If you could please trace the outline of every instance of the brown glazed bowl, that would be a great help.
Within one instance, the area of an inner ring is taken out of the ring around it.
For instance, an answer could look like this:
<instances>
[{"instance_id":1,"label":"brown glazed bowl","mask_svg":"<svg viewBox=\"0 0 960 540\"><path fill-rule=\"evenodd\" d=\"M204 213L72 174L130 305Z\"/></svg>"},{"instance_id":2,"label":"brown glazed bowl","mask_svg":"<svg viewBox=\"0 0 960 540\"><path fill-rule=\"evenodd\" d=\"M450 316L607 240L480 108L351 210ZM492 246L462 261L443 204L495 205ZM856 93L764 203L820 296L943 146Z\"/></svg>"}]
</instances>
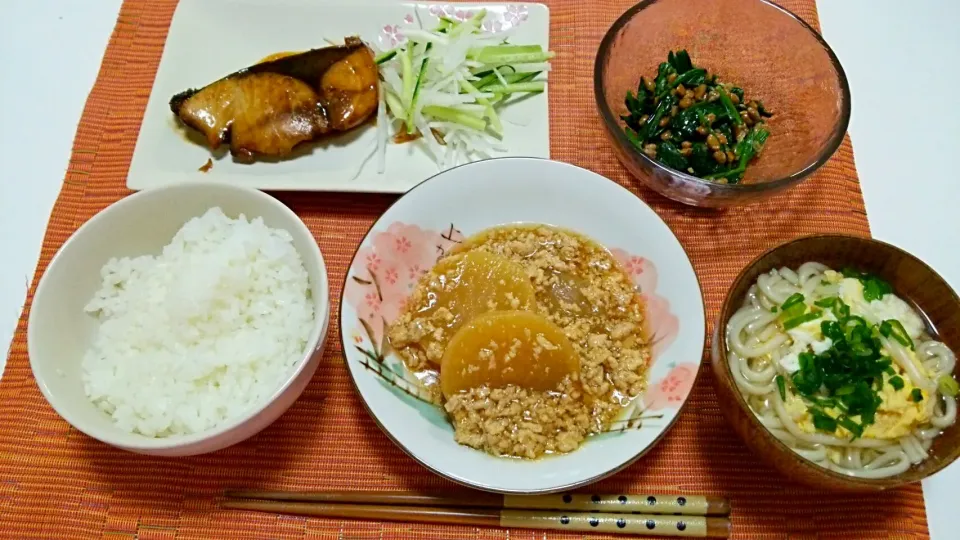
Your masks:
<instances>
[{"instance_id":1,"label":"brown glazed bowl","mask_svg":"<svg viewBox=\"0 0 960 540\"><path fill-rule=\"evenodd\" d=\"M848 83L840 62L819 33L790 12L766 0L645 0L626 11L610 28L601 42L594 66L594 91L598 109L618 158L635 177L664 196L692 206L719 207L750 203L798 184L825 163L840 146L849 122L851 103ZM626 138L620 116L628 111L624 102L627 90L636 90L641 76L655 76L659 64L665 61L670 50L687 49L694 64L744 88L748 97L761 100L774 115L767 123L771 134L760 156L749 165L743 182L736 185L717 184L667 167L645 155Z\"/></svg>"},{"instance_id":2,"label":"brown glazed bowl","mask_svg":"<svg viewBox=\"0 0 960 540\"><path fill-rule=\"evenodd\" d=\"M772 435L758 420L737 388L727 360L725 329L730 317L741 307L748 289L762 273L785 266L794 269L806 262L816 261L835 269L849 267L875 274L888 281L897 295L917 307L936 331L932 334L954 351L960 351L960 299L942 277L920 260L896 247L876 240L842 235L817 235L796 239L766 252L753 261L737 276L724 301L714 332L712 343L712 365L720 408L734 429L755 454L793 480L814 487L844 491L878 491L922 480L945 468L960 456L960 425L954 423L935 439L926 460L898 475L881 479L852 478L823 468L801 457ZM954 369L954 376L960 376L960 362Z\"/></svg>"}]
</instances>

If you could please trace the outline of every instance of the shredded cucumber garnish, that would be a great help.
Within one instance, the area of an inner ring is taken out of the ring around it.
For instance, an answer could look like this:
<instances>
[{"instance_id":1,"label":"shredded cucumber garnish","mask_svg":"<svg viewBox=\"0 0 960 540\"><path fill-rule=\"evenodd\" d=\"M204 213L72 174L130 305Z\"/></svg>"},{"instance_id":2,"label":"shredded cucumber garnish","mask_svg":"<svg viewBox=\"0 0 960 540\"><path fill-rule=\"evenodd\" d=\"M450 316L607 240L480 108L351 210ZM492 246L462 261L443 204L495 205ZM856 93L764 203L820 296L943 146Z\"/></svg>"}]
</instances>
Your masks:
<instances>
[{"instance_id":1,"label":"shredded cucumber garnish","mask_svg":"<svg viewBox=\"0 0 960 540\"><path fill-rule=\"evenodd\" d=\"M401 75L403 83L401 98L405 108L409 107L412 101L414 86L413 70L412 65L413 51L413 47L409 47L400 53L401 70Z\"/></svg>"},{"instance_id":2,"label":"shredded cucumber garnish","mask_svg":"<svg viewBox=\"0 0 960 540\"><path fill-rule=\"evenodd\" d=\"M463 22L441 16L438 26L430 30L413 26L402 30L406 41L375 56L384 89L380 105L387 113L384 130L402 129L425 146L442 168L463 162L488 157L505 150L501 142L505 134L501 116L503 107L508 106L514 96L545 91L545 73L551 70L549 60L555 55L538 45L509 43L508 37L511 31L489 32L481 29L487 10L481 10ZM385 145L388 138L383 131L378 139Z\"/></svg>"},{"instance_id":3,"label":"shredded cucumber garnish","mask_svg":"<svg viewBox=\"0 0 960 540\"><path fill-rule=\"evenodd\" d=\"M546 85L541 81L536 81L534 82L518 83L502 85L504 84L494 84L484 87L484 91L493 93L506 94L518 92L542 92Z\"/></svg>"},{"instance_id":4,"label":"shredded cucumber garnish","mask_svg":"<svg viewBox=\"0 0 960 540\"><path fill-rule=\"evenodd\" d=\"M381 64L394 58L397 53L397 49L392 49L379 54L374 59L376 64Z\"/></svg>"},{"instance_id":5,"label":"shredded cucumber garnish","mask_svg":"<svg viewBox=\"0 0 960 540\"><path fill-rule=\"evenodd\" d=\"M425 81L425 77L430 57L425 55L421 62L414 88L409 109L408 108L406 115L407 134L414 134L416 130L413 116L422 85ZM431 49L432 43L428 42L425 49L425 53Z\"/></svg>"}]
</instances>

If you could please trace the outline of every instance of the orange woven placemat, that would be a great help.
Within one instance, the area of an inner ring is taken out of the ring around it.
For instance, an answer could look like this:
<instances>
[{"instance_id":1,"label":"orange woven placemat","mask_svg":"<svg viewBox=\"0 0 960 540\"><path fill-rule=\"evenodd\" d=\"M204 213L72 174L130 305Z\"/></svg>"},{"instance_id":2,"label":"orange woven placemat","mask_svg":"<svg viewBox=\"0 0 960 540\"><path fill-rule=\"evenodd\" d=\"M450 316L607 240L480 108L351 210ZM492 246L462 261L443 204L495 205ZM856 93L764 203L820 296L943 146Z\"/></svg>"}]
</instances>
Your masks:
<instances>
[{"instance_id":1,"label":"orange woven placemat","mask_svg":"<svg viewBox=\"0 0 960 540\"><path fill-rule=\"evenodd\" d=\"M272 426L251 440L213 455L174 459L143 457L119 451L84 436L60 419L42 398L29 370L26 341L26 322L36 281L58 248L77 227L107 205L127 195L125 178L176 0L126 0L123 5L98 78L84 110L62 191L52 213L36 273L0 385L0 534L17 538L429 538L575 538L570 534L332 520L225 511L217 507L222 491L228 487L291 489L459 489L415 464L377 429L352 389L336 335L338 306L334 305L328 349L313 381L293 407ZM813 180L767 203L714 213L676 205L636 185L607 146L590 92L594 54L605 30L633 0L552 0L551 47L559 53L551 77L551 143L554 158L587 167L628 187L651 205L672 227L689 253L704 288L710 322L715 318L724 292L738 270L763 249L802 234L833 231L870 235L849 140ZM723 495L732 499L735 538L926 538L928 534L920 485L868 497L821 493L793 485L757 461L726 426L715 401L710 371L705 369L676 427L644 459L593 488L599 491L684 492ZM305 219L324 251L336 300L350 258L368 227L395 197L375 195L284 194L279 197ZM784 0L784 5L816 26L815 0Z\"/></svg>"}]
</instances>

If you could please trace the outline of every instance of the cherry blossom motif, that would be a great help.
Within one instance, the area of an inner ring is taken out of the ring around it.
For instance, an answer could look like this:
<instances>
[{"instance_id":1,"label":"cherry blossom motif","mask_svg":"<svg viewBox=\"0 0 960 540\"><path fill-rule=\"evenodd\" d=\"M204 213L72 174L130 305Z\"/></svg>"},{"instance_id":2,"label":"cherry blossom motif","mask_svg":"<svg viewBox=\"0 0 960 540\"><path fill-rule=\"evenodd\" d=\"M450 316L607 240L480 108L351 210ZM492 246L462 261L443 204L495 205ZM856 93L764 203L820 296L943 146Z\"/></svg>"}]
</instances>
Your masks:
<instances>
[{"instance_id":1,"label":"cherry blossom motif","mask_svg":"<svg viewBox=\"0 0 960 540\"><path fill-rule=\"evenodd\" d=\"M372 329L374 345L380 345L385 321L389 325L403 309L407 297L418 281L433 265L443 252L437 246L445 250L462 237L455 229L443 232L424 230L417 226L394 222L384 231L375 233L370 243L359 251L349 275L344 296L345 301L356 309L359 317ZM457 237L451 236L456 231Z\"/></svg>"},{"instance_id":2,"label":"cherry blossom motif","mask_svg":"<svg viewBox=\"0 0 960 540\"><path fill-rule=\"evenodd\" d=\"M382 27L378 40L382 49L391 49L396 47L406 39L399 25L389 25L389 24ZM408 14L407 18L411 19L409 22L412 22L412 18Z\"/></svg>"},{"instance_id":3,"label":"cherry blossom motif","mask_svg":"<svg viewBox=\"0 0 960 540\"><path fill-rule=\"evenodd\" d=\"M370 253L364 258L365 266L371 270L374 271L378 270L382 262L381 258L374 253Z\"/></svg>"},{"instance_id":4,"label":"cherry blossom motif","mask_svg":"<svg viewBox=\"0 0 960 540\"><path fill-rule=\"evenodd\" d=\"M629 254L622 249L612 249L612 253L637 286L644 302L646 315L645 329L651 340L654 359L669 347L676 338L679 331L679 319L670 312L669 300L655 294L658 278L656 269L652 261L638 256Z\"/></svg>"},{"instance_id":5,"label":"cherry blossom motif","mask_svg":"<svg viewBox=\"0 0 960 540\"><path fill-rule=\"evenodd\" d=\"M408 272L409 288L412 289L415 281L419 279L419 277L426 273L428 269L422 267L418 263L409 267Z\"/></svg>"},{"instance_id":6,"label":"cherry blossom motif","mask_svg":"<svg viewBox=\"0 0 960 540\"><path fill-rule=\"evenodd\" d=\"M526 6L516 6L512 5L507 7L503 13L491 12L486 16L481 26L482 30L489 32L499 32L508 30L527 20L530 15ZM476 10L460 9L451 5L439 5L433 4L428 10L431 15L438 18L443 17L457 21L463 21L471 18L477 14Z\"/></svg>"},{"instance_id":7,"label":"cherry blossom motif","mask_svg":"<svg viewBox=\"0 0 960 540\"><path fill-rule=\"evenodd\" d=\"M397 237L396 240L396 251L399 253L405 253L411 249L412 245L408 238L404 237Z\"/></svg>"},{"instance_id":8,"label":"cherry blossom motif","mask_svg":"<svg viewBox=\"0 0 960 540\"><path fill-rule=\"evenodd\" d=\"M442 17L458 21L462 21L473 16L474 12L456 8L456 7L449 5L433 5L429 8L429 12L434 16L439 18Z\"/></svg>"},{"instance_id":9,"label":"cherry blossom motif","mask_svg":"<svg viewBox=\"0 0 960 540\"><path fill-rule=\"evenodd\" d=\"M504 30L509 29L509 25L507 25L502 21L495 19L491 19L487 18L481 25L481 29L487 32L500 32Z\"/></svg>"},{"instance_id":10,"label":"cherry blossom motif","mask_svg":"<svg viewBox=\"0 0 960 540\"><path fill-rule=\"evenodd\" d=\"M527 7L523 5L519 6L513 5L507 6L507 9L503 16L505 25L509 27L516 26L528 19L529 15Z\"/></svg>"},{"instance_id":11,"label":"cherry blossom motif","mask_svg":"<svg viewBox=\"0 0 960 540\"><path fill-rule=\"evenodd\" d=\"M387 270L384 277L386 282L391 285L395 284L399 278L399 274L396 268L391 268Z\"/></svg>"},{"instance_id":12,"label":"cherry blossom motif","mask_svg":"<svg viewBox=\"0 0 960 540\"><path fill-rule=\"evenodd\" d=\"M412 24L414 22L414 18L411 14L407 14L404 18L404 22L408 24Z\"/></svg>"},{"instance_id":13,"label":"cherry blossom motif","mask_svg":"<svg viewBox=\"0 0 960 540\"><path fill-rule=\"evenodd\" d=\"M689 363L682 363L676 365L664 378L657 381L652 381L643 396L645 410L652 411L668 408L679 409L691 391L696 378L697 365Z\"/></svg>"}]
</instances>

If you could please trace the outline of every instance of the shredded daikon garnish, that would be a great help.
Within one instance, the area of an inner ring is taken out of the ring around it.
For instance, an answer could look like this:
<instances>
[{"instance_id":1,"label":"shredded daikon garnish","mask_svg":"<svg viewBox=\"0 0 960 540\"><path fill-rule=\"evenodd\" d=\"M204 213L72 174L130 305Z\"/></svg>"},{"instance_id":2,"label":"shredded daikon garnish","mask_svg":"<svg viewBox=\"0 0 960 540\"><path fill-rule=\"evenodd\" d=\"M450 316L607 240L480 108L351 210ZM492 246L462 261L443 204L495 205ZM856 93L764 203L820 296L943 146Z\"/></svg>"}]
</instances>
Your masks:
<instances>
[{"instance_id":1,"label":"shredded daikon garnish","mask_svg":"<svg viewBox=\"0 0 960 540\"><path fill-rule=\"evenodd\" d=\"M412 28L404 30L406 42L377 56L383 90L378 117L378 170L384 172L386 148L390 138L387 130L395 125L409 136L419 135L440 169L488 157L507 150L501 143L504 133L499 113L514 95L544 92L546 82L538 76L550 70L549 60L555 55L538 45L516 45L508 42L510 31L488 33L480 28L487 12L483 10L460 23L443 17L433 30Z\"/></svg>"}]
</instances>

